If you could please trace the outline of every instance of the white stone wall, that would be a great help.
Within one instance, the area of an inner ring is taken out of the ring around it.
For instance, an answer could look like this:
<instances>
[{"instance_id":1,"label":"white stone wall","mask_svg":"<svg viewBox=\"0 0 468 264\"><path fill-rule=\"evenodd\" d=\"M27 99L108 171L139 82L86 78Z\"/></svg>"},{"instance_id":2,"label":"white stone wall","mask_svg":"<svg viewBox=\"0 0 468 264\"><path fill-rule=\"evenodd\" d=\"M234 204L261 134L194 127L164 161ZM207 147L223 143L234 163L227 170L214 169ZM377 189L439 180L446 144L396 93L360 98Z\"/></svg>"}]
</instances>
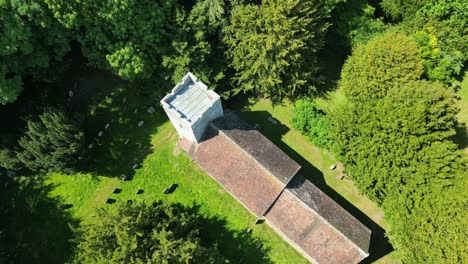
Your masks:
<instances>
[{"instance_id":1,"label":"white stone wall","mask_svg":"<svg viewBox=\"0 0 468 264\"><path fill-rule=\"evenodd\" d=\"M210 122L224 115L220 98L218 98L213 104L210 108L208 108L206 112L202 114L201 118L196 121L192 126L192 129L194 137L196 142L200 142L203 136L206 129Z\"/></svg>"},{"instance_id":2,"label":"white stone wall","mask_svg":"<svg viewBox=\"0 0 468 264\"><path fill-rule=\"evenodd\" d=\"M195 76L189 72L183 79L181 83L177 84L170 94L166 95L161 101L163 107L171 122L181 138L183 137L195 143L199 143L203 136L208 125L211 121L224 115L220 98L218 94L211 90L209 90L207 86L201 82L197 81ZM202 89L210 94L211 98L215 100L212 102L210 107L199 116L194 118L194 121L188 121L186 118L182 117L180 113L168 103L173 96L186 84L191 82L196 84Z\"/></svg>"}]
</instances>

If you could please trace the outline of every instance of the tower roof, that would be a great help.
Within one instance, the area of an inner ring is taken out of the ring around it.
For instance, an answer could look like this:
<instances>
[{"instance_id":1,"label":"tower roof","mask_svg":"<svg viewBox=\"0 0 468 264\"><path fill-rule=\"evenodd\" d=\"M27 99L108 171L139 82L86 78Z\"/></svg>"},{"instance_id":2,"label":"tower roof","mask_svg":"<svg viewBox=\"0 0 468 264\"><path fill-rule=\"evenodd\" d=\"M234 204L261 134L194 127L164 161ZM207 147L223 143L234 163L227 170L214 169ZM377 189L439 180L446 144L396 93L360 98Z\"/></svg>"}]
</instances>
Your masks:
<instances>
[{"instance_id":1,"label":"tower roof","mask_svg":"<svg viewBox=\"0 0 468 264\"><path fill-rule=\"evenodd\" d=\"M167 104L171 108L178 112L182 118L187 120L190 123L194 123L205 113L207 109L211 107L216 100L219 99L219 95L213 91L208 89L208 88L204 83L200 81L191 73L187 73L183 79L182 82L176 85L170 94L166 95L161 101L163 104Z\"/></svg>"}]
</instances>

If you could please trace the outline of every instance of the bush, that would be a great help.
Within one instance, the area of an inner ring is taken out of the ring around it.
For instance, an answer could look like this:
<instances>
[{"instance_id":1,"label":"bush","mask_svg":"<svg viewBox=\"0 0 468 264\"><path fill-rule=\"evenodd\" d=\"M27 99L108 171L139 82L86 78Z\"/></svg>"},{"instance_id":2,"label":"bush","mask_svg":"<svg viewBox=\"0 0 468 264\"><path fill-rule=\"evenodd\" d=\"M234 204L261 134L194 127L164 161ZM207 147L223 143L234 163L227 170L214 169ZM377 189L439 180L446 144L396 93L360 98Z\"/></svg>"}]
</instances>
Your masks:
<instances>
[{"instance_id":1,"label":"bush","mask_svg":"<svg viewBox=\"0 0 468 264\"><path fill-rule=\"evenodd\" d=\"M306 135L315 145L321 148L327 149L331 146L331 141L328 136L329 120L325 114L321 110L317 109L316 105L314 101L305 99L300 100L296 101L293 112L293 117L292 122L294 127L299 130L302 134Z\"/></svg>"}]
</instances>

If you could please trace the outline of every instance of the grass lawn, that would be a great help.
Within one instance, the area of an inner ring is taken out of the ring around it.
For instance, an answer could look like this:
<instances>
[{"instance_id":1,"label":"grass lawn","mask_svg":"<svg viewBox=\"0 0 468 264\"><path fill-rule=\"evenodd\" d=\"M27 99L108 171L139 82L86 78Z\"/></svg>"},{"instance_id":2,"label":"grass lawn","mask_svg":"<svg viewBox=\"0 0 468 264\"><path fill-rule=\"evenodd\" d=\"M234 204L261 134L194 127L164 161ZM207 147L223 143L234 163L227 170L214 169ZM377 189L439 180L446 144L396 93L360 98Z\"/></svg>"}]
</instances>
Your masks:
<instances>
[{"instance_id":1,"label":"grass lawn","mask_svg":"<svg viewBox=\"0 0 468 264\"><path fill-rule=\"evenodd\" d=\"M384 235L385 229L390 228L388 224L383 218L383 211L373 202L366 197L360 194L351 181L338 179L341 170L340 165L337 170L330 170L329 167L336 162L331 155L316 147L297 131L293 128L291 123L292 111L292 104L286 103L273 107L269 100L261 99L241 110L241 116L245 119L260 125L260 131L302 166L301 172L305 176L372 230L373 236L371 241L370 256L363 262L390 263L400 263L393 252L391 247ZM329 99L323 99L319 101L319 105L324 108L329 107L333 103L340 100L345 100L341 93L337 91L330 94ZM273 124L266 119L271 115L278 121L278 124Z\"/></svg>"},{"instance_id":2,"label":"grass lawn","mask_svg":"<svg viewBox=\"0 0 468 264\"><path fill-rule=\"evenodd\" d=\"M100 137L87 138L87 144L95 146L88 152L89 158L84 166L86 173L79 173L75 175L51 174L46 176L46 184L51 187L49 197L73 206L67 210L74 218L84 222L93 221L96 209L114 206L104 203L109 198L115 199L117 203L125 203L129 200L151 203L157 200L164 200L171 203L179 203L186 206L196 206L201 214L210 221L202 228L204 237L211 241L216 240L222 254L232 263L237 263L244 256L244 263L309 263L301 255L265 224L254 225L255 217L250 213L182 152L176 146L177 134L159 107L158 98L138 93L132 94L131 89L116 89L113 93L103 98L96 108L91 109L87 125L89 130L88 134L96 134L101 130L105 133ZM172 195L163 195L163 190L174 182L179 186ZM152 104L159 110L151 115L145 110ZM131 181L120 181L121 174L131 176ZM142 119L145 123L140 128L136 124ZM119 194L112 193L115 188L122 189ZM108 129L102 128L107 122L111 122ZM250 235L245 232L249 227L253 230ZM131 169L134 164L140 165L136 170ZM142 194L135 194L138 189L144 190ZM259 243L264 244L260 250L256 248ZM127 103L122 103L122 98L127 98ZM130 141L125 144L126 138Z\"/></svg>"}]
</instances>

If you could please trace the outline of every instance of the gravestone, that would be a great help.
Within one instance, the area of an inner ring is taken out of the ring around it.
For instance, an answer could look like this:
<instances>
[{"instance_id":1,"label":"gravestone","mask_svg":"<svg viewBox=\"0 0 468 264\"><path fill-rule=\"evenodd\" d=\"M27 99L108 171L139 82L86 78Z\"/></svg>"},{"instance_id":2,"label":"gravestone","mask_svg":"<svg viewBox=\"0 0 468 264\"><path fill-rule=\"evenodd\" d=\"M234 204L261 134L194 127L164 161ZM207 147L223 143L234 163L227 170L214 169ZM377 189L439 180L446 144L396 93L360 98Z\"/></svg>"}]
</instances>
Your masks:
<instances>
[{"instance_id":1,"label":"gravestone","mask_svg":"<svg viewBox=\"0 0 468 264\"><path fill-rule=\"evenodd\" d=\"M108 198L105 203L108 204L113 204L117 201L115 199L109 198Z\"/></svg>"},{"instance_id":2,"label":"gravestone","mask_svg":"<svg viewBox=\"0 0 468 264\"><path fill-rule=\"evenodd\" d=\"M104 128L107 129L108 129L110 125L111 124L107 123Z\"/></svg>"},{"instance_id":3,"label":"gravestone","mask_svg":"<svg viewBox=\"0 0 468 264\"><path fill-rule=\"evenodd\" d=\"M139 189L134 193L138 195L145 193L144 192L144 190L140 189Z\"/></svg>"},{"instance_id":4,"label":"gravestone","mask_svg":"<svg viewBox=\"0 0 468 264\"><path fill-rule=\"evenodd\" d=\"M122 191L123 190L119 188L115 188L112 193L117 194L121 193Z\"/></svg>"},{"instance_id":5,"label":"gravestone","mask_svg":"<svg viewBox=\"0 0 468 264\"><path fill-rule=\"evenodd\" d=\"M93 144L89 144L88 147L88 149L92 149L93 148Z\"/></svg>"},{"instance_id":6,"label":"gravestone","mask_svg":"<svg viewBox=\"0 0 468 264\"><path fill-rule=\"evenodd\" d=\"M102 131L99 131L98 136L101 137L103 133Z\"/></svg>"},{"instance_id":7,"label":"gravestone","mask_svg":"<svg viewBox=\"0 0 468 264\"><path fill-rule=\"evenodd\" d=\"M137 125L139 127L141 127L144 123L144 121L140 121Z\"/></svg>"},{"instance_id":8,"label":"gravestone","mask_svg":"<svg viewBox=\"0 0 468 264\"><path fill-rule=\"evenodd\" d=\"M155 108L152 106L150 106L147 110L147 112L151 114L155 112Z\"/></svg>"}]
</instances>

